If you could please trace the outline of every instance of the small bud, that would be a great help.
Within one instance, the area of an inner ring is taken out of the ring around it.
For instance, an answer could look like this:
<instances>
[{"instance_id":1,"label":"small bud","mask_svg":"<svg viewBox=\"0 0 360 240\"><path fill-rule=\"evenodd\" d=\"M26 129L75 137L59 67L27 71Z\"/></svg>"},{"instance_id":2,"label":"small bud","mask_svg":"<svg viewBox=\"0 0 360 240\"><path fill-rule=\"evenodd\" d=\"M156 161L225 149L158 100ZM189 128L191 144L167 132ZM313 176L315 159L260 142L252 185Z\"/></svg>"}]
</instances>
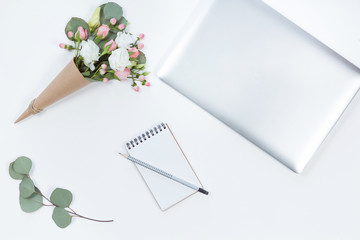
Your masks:
<instances>
[{"instance_id":1,"label":"small bud","mask_svg":"<svg viewBox=\"0 0 360 240\"><path fill-rule=\"evenodd\" d=\"M101 75L104 75L106 72L106 70L102 68L101 68L99 72L100 72Z\"/></svg>"},{"instance_id":2,"label":"small bud","mask_svg":"<svg viewBox=\"0 0 360 240\"><path fill-rule=\"evenodd\" d=\"M139 86L135 86L134 88L133 86L133 90L137 92L139 92Z\"/></svg>"},{"instance_id":3,"label":"small bud","mask_svg":"<svg viewBox=\"0 0 360 240\"><path fill-rule=\"evenodd\" d=\"M60 48L64 49L66 45L64 43L60 43L59 46Z\"/></svg>"},{"instance_id":4,"label":"small bud","mask_svg":"<svg viewBox=\"0 0 360 240\"><path fill-rule=\"evenodd\" d=\"M117 20L115 18L111 18L110 21L111 24L114 25L116 24Z\"/></svg>"},{"instance_id":5,"label":"small bud","mask_svg":"<svg viewBox=\"0 0 360 240\"><path fill-rule=\"evenodd\" d=\"M71 31L70 30L67 34L69 38L72 38L74 35L75 34Z\"/></svg>"},{"instance_id":6,"label":"small bud","mask_svg":"<svg viewBox=\"0 0 360 240\"><path fill-rule=\"evenodd\" d=\"M101 67L102 69L106 69L107 67L107 65L106 64L102 64Z\"/></svg>"},{"instance_id":7,"label":"small bud","mask_svg":"<svg viewBox=\"0 0 360 240\"><path fill-rule=\"evenodd\" d=\"M144 45L143 43L139 43L138 45L138 49L141 49L139 50L143 49Z\"/></svg>"},{"instance_id":8,"label":"small bud","mask_svg":"<svg viewBox=\"0 0 360 240\"><path fill-rule=\"evenodd\" d=\"M150 82L146 82L145 85L145 86L149 87L151 85Z\"/></svg>"},{"instance_id":9,"label":"small bud","mask_svg":"<svg viewBox=\"0 0 360 240\"><path fill-rule=\"evenodd\" d=\"M104 83L108 83L109 81L109 79L108 78L104 78L103 81Z\"/></svg>"},{"instance_id":10,"label":"small bud","mask_svg":"<svg viewBox=\"0 0 360 240\"><path fill-rule=\"evenodd\" d=\"M139 79L140 81L144 81L145 80L145 76L141 75L140 74Z\"/></svg>"},{"instance_id":11,"label":"small bud","mask_svg":"<svg viewBox=\"0 0 360 240\"><path fill-rule=\"evenodd\" d=\"M125 28L124 24L121 24L117 27L121 30L123 30Z\"/></svg>"},{"instance_id":12,"label":"small bud","mask_svg":"<svg viewBox=\"0 0 360 240\"><path fill-rule=\"evenodd\" d=\"M139 39L143 39L144 38L144 34L142 33L140 34L139 35Z\"/></svg>"}]
</instances>

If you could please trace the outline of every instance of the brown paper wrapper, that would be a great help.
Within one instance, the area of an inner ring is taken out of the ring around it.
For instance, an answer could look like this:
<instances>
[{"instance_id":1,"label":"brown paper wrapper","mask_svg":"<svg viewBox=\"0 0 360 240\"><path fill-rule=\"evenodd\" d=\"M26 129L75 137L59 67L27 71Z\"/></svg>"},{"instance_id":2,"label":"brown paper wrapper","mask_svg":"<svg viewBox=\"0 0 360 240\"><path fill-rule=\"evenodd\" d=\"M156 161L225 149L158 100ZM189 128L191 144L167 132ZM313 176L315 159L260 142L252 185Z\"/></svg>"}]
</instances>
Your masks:
<instances>
[{"instance_id":1,"label":"brown paper wrapper","mask_svg":"<svg viewBox=\"0 0 360 240\"><path fill-rule=\"evenodd\" d=\"M14 123L17 123L32 115L36 114L40 112L47 107L56 102L76 91L86 86L92 82L85 79L79 71L72 59L65 67L47 87L37 98L32 101L28 107L23 113Z\"/></svg>"}]
</instances>

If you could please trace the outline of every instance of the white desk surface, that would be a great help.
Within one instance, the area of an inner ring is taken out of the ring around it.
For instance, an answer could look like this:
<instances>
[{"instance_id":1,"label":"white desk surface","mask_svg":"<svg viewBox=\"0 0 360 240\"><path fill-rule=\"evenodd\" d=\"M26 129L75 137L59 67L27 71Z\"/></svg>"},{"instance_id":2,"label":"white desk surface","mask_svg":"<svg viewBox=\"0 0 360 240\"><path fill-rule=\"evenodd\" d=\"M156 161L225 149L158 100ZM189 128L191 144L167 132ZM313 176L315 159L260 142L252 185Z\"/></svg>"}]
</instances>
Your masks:
<instances>
[{"instance_id":1,"label":"white desk surface","mask_svg":"<svg viewBox=\"0 0 360 240\"><path fill-rule=\"evenodd\" d=\"M136 93L125 83L93 84L47 109L42 113L17 125L12 123L28 104L53 78L71 58L72 54L58 48L58 44L66 40L63 29L70 17L76 16L88 19L97 5L103 3L95 0L53 2L42 0L26 1L5 1L0 9L0 19L2 23L0 46L2 55L0 62L2 86L0 90L0 157L1 161L0 178L2 190L0 201L0 239L9 239L96 239L251 239L360 239L360 95L355 99L314 158L300 176L295 174L160 81L154 75L150 75L151 87L141 89L141 93ZM123 143L135 134L159 121L165 121L171 126L177 138L210 195L197 194L165 212L161 212L134 166L120 157L116 152L125 151ZM135 33L145 32L146 36L144 43L150 69L155 69L187 18L198 1L133 0L119 2L124 8L125 16L132 22L131 31ZM33 159L34 166L31 174L37 186L48 196L55 187L67 188L75 194L72 207L80 213L94 218L115 219L114 223L97 223L75 218L67 229L59 229L51 219L52 210L46 206L31 215L21 211L18 201L18 182L8 177L8 164L21 154Z\"/></svg>"}]
</instances>

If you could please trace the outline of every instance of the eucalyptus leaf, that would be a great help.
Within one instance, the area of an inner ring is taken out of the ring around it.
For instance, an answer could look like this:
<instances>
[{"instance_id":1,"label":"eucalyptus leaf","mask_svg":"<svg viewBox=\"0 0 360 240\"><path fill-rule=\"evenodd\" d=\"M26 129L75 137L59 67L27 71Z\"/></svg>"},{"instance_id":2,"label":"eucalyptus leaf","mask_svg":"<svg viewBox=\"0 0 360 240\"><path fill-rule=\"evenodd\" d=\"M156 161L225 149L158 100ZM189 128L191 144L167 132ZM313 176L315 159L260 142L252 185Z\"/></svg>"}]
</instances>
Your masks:
<instances>
[{"instance_id":1,"label":"eucalyptus leaf","mask_svg":"<svg viewBox=\"0 0 360 240\"><path fill-rule=\"evenodd\" d=\"M139 51L140 53L137 58L138 62L137 64L146 64L146 58L145 54L141 51Z\"/></svg>"},{"instance_id":2,"label":"eucalyptus leaf","mask_svg":"<svg viewBox=\"0 0 360 240\"><path fill-rule=\"evenodd\" d=\"M71 222L72 218L72 216L63 208L59 207L55 207L53 211L52 218L58 227L63 228L67 227Z\"/></svg>"},{"instance_id":3,"label":"eucalyptus leaf","mask_svg":"<svg viewBox=\"0 0 360 240\"><path fill-rule=\"evenodd\" d=\"M23 174L20 174L16 172L13 168L14 162L12 162L11 164L10 162L9 169L9 173L10 177L16 180L21 180L27 175Z\"/></svg>"},{"instance_id":4,"label":"eucalyptus leaf","mask_svg":"<svg viewBox=\"0 0 360 240\"><path fill-rule=\"evenodd\" d=\"M105 20L110 20L111 18L115 18L118 22L121 18L123 13L122 7L120 7L117 3L113 2L110 2L104 5L106 6L103 7L103 11L102 11L104 16L103 16Z\"/></svg>"},{"instance_id":5,"label":"eucalyptus leaf","mask_svg":"<svg viewBox=\"0 0 360 240\"><path fill-rule=\"evenodd\" d=\"M67 25L65 29L65 33L67 37L71 40L72 39L68 37L68 32L71 31L75 34L73 35L75 35L77 31L79 26L83 27L85 31L86 29L89 35L90 32L89 27L87 22L80 18L74 17L72 18L71 18Z\"/></svg>"},{"instance_id":6,"label":"eucalyptus leaf","mask_svg":"<svg viewBox=\"0 0 360 240\"><path fill-rule=\"evenodd\" d=\"M20 194L19 198L20 206L23 211L28 213L33 212L37 210L42 207L43 199L41 195L37 192L40 192L37 188L35 192L28 198L23 198Z\"/></svg>"},{"instance_id":7,"label":"eucalyptus leaf","mask_svg":"<svg viewBox=\"0 0 360 240\"><path fill-rule=\"evenodd\" d=\"M35 191L35 187L33 182L30 178L26 177L21 181L21 182L19 186L20 195L24 198L29 198Z\"/></svg>"},{"instance_id":8,"label":"eucalyptus leaf","mask_svg":"<svg viewBox=\"0 0 360 240\"><path fill-rule=\"evenodd\" d=\"M146 76L150 74L150 72L146 72L142 73L142 75Z\"/></svg>"},{"instance_id":9,"label":"eucalyptus leaf","mask_svg":"<svg viewBox=\"0 0 360 240\"><path fill-rule=\"evenodd\" d=\"M57 206L62 208L69 207L72 201L72 193L68 190L60 188L56 188L52 193L50 197L51 202Z\"/></svg>"},{"instance_id":10,"label":"eucalyptus leaf","mask_svg":"<svg viewBox=\"0 0 360 240\"><path fill-rule=\"evenodd\" d=\"M30 171L32 166L32 161L28 158L24 156L21 156L16 159L13 165L13 170L20 174L25 174L25 175L29 174Z\"/></svg>"}]
</instances>

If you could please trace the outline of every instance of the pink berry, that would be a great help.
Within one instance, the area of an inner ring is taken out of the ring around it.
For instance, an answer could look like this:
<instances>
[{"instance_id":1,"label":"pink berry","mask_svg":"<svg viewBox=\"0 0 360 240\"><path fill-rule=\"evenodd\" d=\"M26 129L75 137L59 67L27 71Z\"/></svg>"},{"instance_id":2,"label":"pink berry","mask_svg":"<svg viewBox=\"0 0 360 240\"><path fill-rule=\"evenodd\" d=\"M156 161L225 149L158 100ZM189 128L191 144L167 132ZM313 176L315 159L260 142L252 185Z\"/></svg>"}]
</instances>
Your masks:
<instances>
[{"instance_id":1,"label":"pink berry","mask_svg":"<svg viewBox=\"0 0 360 240\"><path fill-rule=\"evenodd\" d=\"M115 18L111 18L110 21L111 24L114 25L116 24L117 20Z\"/></svg>"},{"instance_id":2,"label":"pink berry","mask_svg":"<svg viewBox=\"0 0 360 240\"><path fill-rule=\"evenodd\" d=\"M142 33L140 34L139 35L139 39L143 39L144 38L144 34Z\"/></svg>"},{"instance_id":3,"label":"pink berry","mask_svg":"<svg viewBox=\"0 0 360 240\"><path fill-rule=\"evenodd\" d=\"M138 45L138 49L143 49L144 45L143 43L139 43Z\"/></svg>"},{"instance_id":4,"label":"pink berry","mask_svg":"<svg viewBox=\"0 0 360 240\"><path fill-rule=\"evenodd\" d=\"M59 46L59 47L64 49L65 48L65 44L64 43L60 43Z\"/></svg>"},{"instance_id":5,"label":"pink berry","mask_svg":"<svg viewBox=\"0 0 360 240\"><path fill-rule=\"evenodd\" d=\"M140 74L139 79L140 81L144 81L145 80L145 76L141 75Z\"/></svg>"},{"instance_id":6,"label":"pink berry","mask_svg":"<svg viewBox=\"0 0 360 240\"><path fill-rule=\"evenodd\" d=\"M71 31L68 32L68 37L71 38L74 36L74 33Z\"/></svg>"},{"instance_id":7,"label":"pink berry","mask_svg":"<svg viewBox=\"0 0 360 240\"><path fill-rule=\"evenodd\" d=\"M107 65L106 64L102 64L101 67L102 69L106 69L107 67Z\"/></svg>"},{"instance_id":8,"label":"pink berry","mask_svg":"<svg viewBox=\"0 0 360 240\"><path fill-rule=\"evenodd\" d=\"M109 79L108 78L104 78L103 81L104 83L108 83L109 81Z\"/></svg>"},{"instance_id":9,"label":"pink berry","mask_svg":"<svg viewBox=\"0 0 360 240\"><path fill-rule=\"evenodd\" d=\"M117 27L121 30L123 30L125 28L124 24L121 24Z\"/></svg>"},{"instance_id":10,"label":"pink berry","mask_svg":"<svg viewBox=\"0 0 360 240\"><path fill-rule=\"evenodd\" d=\"M102 68L101 68L99 72L100 72L101 75L104 75L106 72L106 70Z\"/></svg>"},{"instance_id":11,"label":"pink berry","mask_svg":"<svg viewBox=\"0 0 360 240\"><path fill-rule=\"evenodd\" d=\"M146 86L150 87L149 86L151 85L150 82L146 82L145 85Z\"/></svg>"},{"instance_id":12,"label":"pink berry","mask_svg":"<svg viewBox=\"0 0 360 240\"><path fill-rule=\"evenodd\" d=\"M132 89L134 89L134 91L139 92L139 88L140 87L136 86Z\"/></svg>"}]
</instances>

